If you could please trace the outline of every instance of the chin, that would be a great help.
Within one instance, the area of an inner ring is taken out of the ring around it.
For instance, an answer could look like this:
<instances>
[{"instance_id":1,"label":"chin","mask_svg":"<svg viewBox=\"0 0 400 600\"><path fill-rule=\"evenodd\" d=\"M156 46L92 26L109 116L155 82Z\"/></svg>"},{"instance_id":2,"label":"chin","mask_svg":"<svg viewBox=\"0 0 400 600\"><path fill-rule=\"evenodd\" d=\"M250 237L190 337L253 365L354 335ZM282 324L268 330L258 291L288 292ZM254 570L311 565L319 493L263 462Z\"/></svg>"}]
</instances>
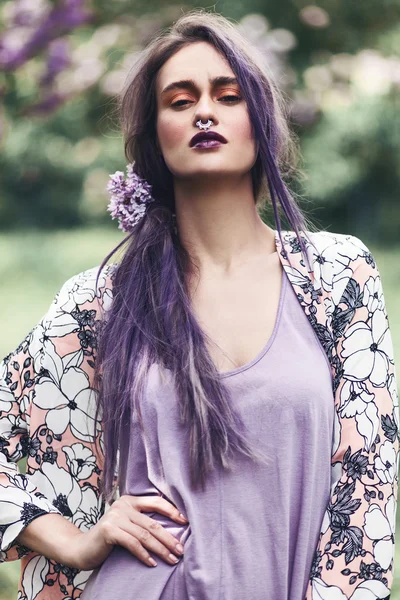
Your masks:
<instances>
[{"instance_id":1,"label":"chin","mask_svg":"<svg viewBox=\"0 0 400 600\"><path fill-rule=\"evenodd\" d=\"M175 159L173 164L166 163L173 176L179 179L198 178L206 176L230 176L235 177L243 175L250 171L254 165L255 159L253 155L249 156L248 160L243 161L243 155L240 157L235 157L235 160L226 156L216 156L216 153L209 152L208 154L198 155L189 161L182 157L176 163Z\"/></svg>"}]
</instances>

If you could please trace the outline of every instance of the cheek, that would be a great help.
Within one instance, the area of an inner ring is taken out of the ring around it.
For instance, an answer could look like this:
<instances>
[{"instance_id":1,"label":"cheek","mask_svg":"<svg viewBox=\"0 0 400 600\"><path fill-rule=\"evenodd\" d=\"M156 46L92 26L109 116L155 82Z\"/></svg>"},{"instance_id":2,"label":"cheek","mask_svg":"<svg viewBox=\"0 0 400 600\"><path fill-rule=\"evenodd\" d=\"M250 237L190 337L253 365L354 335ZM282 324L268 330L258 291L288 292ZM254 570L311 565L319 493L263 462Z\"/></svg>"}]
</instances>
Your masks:
<instances>
[{"instance_id":1,"label":"cheek","mask_svg":"<svg viewBox=\"0 0 400 600\"><path fill-rule=\"evenodd\" d=\"M185 127L177 123L169 117L160 116L157 123L157 129L158 137L160 145L163 150L171 150L179 146L183 143L186 134Z\"/></svg>"},{"instance_id":2,"label":"cheek","mask_svg":"<svg viewBox=\"0 0 400 600\"><path fill-rule=\"evenodd\" d=\"M242 114L242 118L238 118L235 122L235 137L243 143L253 142L253 138L254 136L250 119L247 114L243 115Z\"/></svg>"},{"instance_id":3,"label":"cheek","mask_svg":"<svg viewBox=\"0 0 400 600\"><path fill-rule=\"evenodd\" d=\"M258 146L251 121L246 110L246 114L242 115L235 120L234 136L236 143L234 154L234 157L245 164L250 168L253 166L257 158L258 152Z\"/></svg>"}]
</instances>

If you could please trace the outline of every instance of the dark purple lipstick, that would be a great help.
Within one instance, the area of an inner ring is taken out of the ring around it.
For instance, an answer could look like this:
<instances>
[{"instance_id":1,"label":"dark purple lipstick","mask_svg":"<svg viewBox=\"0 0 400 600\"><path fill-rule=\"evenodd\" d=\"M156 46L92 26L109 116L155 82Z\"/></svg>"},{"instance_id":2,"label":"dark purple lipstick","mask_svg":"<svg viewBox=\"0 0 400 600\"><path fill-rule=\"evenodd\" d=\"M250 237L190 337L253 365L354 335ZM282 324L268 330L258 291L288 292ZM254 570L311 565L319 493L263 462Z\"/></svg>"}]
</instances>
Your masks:
<instances>
[{"instance_id":1,"label":"dark purple lipstick","mask_svg":"<svg viewBox=\"0 0 400 600\"><path fill-rule=\"evenodd\" d=\"M223 136L214 131L204 131L198 133L191 138L190 143L190 147L194 147L196 145L205 142L198 147L213 147L219 145L219 143L225 144L227 141ZM211 141L218 142L218 144L211 144Z\"/></svg>"}]
</instances>

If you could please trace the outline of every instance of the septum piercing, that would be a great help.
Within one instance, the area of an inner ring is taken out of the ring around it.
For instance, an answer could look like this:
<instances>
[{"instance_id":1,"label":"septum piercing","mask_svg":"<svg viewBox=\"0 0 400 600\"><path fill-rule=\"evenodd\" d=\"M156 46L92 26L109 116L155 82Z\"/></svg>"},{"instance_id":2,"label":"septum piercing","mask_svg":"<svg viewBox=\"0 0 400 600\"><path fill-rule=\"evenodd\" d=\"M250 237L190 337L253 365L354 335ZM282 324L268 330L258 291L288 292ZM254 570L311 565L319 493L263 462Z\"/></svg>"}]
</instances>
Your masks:
<instances>
[{"instance_id":1,"label":"septum piercing","mask_svg":"<svg viewBox=\"0 0 400 600\"><path fill-rule=\"evenodd\" d=\"M197 125L200 129L204 129L205 130L209 128L213 123L213 121L209 119L204 125L201 120L201 119L196 122L196 127Z\"/></svg>"}]
</instances>

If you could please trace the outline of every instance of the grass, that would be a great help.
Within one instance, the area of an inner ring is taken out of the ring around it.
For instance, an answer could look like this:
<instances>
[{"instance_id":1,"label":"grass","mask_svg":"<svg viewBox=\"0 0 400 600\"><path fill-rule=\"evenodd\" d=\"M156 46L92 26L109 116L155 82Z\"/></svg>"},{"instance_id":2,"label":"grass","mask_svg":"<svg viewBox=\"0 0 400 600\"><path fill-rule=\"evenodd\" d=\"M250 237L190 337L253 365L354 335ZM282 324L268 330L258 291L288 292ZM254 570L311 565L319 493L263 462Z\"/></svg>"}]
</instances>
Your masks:
<instances>
[{"instance_id":1,"label":"grass","mask_svg":"<svg viewBox=\"0 0 400 600\"><path fill-rule=\"evenodd\" d=\"M0 266L0 358L13 350L23 338L45 313L59 288L68 278L81 271L99 265L108 252L122 240L122 235L118 230L93 229L87 230L62 231L49 233L17 233L0 235L0 254L2 258ZM400 292L400 246L389 251L370 246L371 251L375 257L382 279L390 326L394 344L398 382L400 374L400 321L397 309ZM17 595L16 591L19 572L19 563L6 563L1 566L0 579L0 600L13 600ZM397 568L391 595L392 600L400 600L400 567ZM400 542L396 540L396 568L400 563ZM398 523L400 520L400 511L398 511Z\"/></svg>"},{"instance_id":2,"label":"grass","mask_svg":"<svg viewBox=\"0 0 400 600\"><path fill-rule=\"evenodd\" d=\"M99 265L103 259L123 238L122 234L117 230L92 229L86 230L63 231L51 233L7 234L0 235L0 254L2 258L0 268L0 312L0 355L3 356L14 348L45 313L62 284L70 277L86 269Z\"/></svg>"}]
</instances>

